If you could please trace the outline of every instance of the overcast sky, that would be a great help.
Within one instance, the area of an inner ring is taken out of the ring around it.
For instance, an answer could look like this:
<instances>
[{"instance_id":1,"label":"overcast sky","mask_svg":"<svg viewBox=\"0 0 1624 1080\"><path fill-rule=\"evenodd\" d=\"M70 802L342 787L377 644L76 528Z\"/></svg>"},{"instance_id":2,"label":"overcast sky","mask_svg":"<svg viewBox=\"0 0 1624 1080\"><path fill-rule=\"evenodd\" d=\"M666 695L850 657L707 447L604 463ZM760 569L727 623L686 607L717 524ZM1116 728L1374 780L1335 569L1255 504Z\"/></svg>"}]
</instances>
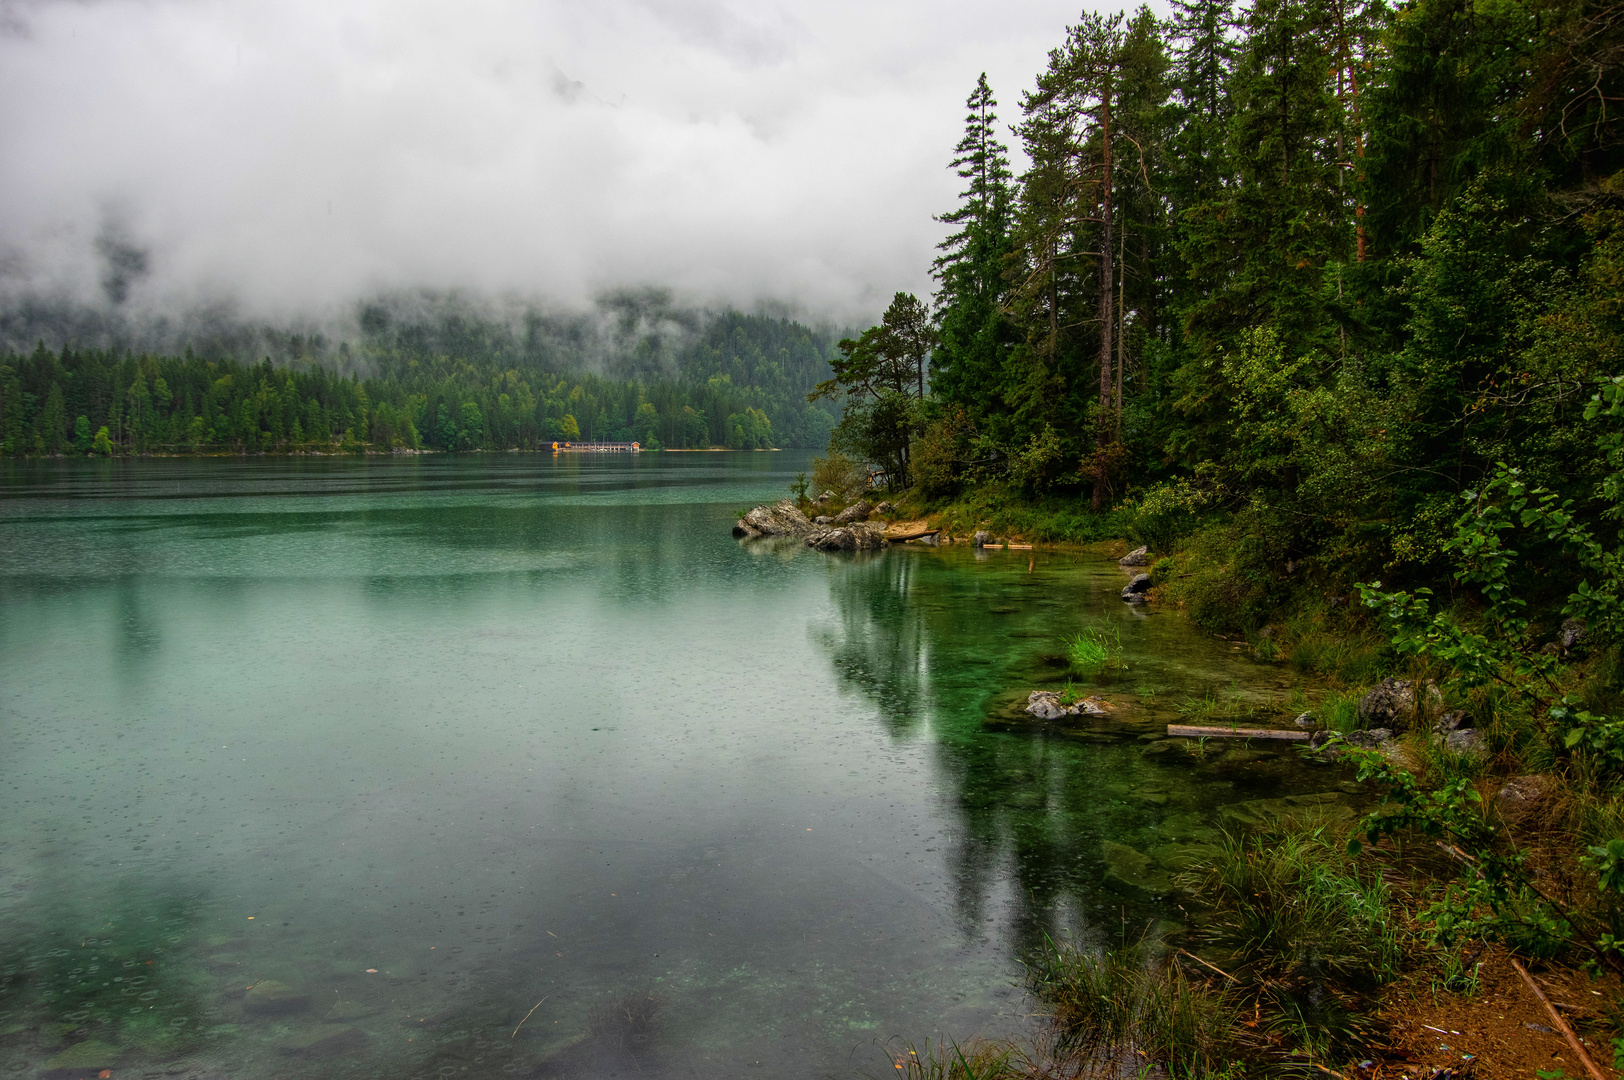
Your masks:
<instances>
[{"instance_id":1,"label":"overcast sky","mask_svg":"<svg viewBox=\"0 0 1624 1080\"><path fill-rule=\"evenodd\" d=\"M381 291L426 287L579 302L608 287L658 284L700 304L787 302L814 316L872 319L895 290L928 291L927 267L942 231L931 215L952 207L960 183L946 168L977 73L988 71L1006 123L1017 116L1019 99L1079 11L1077 0L1017 2L778 0L438 0L190 0L0 3L0 278L6 291L68 290L87 300L103 298L108 256L122 261L131 308L231 299L258 316L314 314Z\"/></svg>"}]
</instances>

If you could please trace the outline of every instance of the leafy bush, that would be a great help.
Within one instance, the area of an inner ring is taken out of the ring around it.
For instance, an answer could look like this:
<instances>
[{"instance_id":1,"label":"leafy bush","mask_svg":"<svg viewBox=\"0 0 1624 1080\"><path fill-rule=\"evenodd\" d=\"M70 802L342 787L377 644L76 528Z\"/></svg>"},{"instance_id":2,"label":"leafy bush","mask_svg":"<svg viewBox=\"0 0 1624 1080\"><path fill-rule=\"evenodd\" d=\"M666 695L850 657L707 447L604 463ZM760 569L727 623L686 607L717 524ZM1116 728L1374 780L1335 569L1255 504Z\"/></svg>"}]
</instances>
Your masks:
<instances>
[{"instance_id":1,"label":"leafy bush","mask_svg":"<svg viewBox=\"0 0 1624 1080\"><path fill-rule=\"evenodd\" d=\"M859 463L832 449L825 457L813 458L811 462L811 494L813 498L821 497L824 492L833 492L836 500L843 504L854 502L869 490L869 477L867 469Z\"/></svg>"}]
</instances>

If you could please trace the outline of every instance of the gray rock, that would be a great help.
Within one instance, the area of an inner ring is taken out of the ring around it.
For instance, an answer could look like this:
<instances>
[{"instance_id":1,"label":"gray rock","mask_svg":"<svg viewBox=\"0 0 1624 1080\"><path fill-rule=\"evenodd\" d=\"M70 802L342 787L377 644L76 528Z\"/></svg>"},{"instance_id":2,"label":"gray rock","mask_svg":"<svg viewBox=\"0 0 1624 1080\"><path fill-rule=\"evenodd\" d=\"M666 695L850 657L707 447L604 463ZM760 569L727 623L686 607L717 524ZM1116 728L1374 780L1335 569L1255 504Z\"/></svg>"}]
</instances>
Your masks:
<instances>
[{"instance_id":1,"label":"gray rock","mask_svg":"<svg viewBox=\"0 0 1624 1080\"><path fill-rule=\"evenodd\" d=\"M973 543L975 547L979 548L983 547L992 542L993 538L992 534L985 530L977 530L973 536Z\"/></svg>"},{"instance_id":2,"label":"gray rock","mask_svg":"<svg viewBox=\"0 0 1624 1080\"><path fill-rule=\"evenodd\" d=\"M1150 565L1154 560L1147 547L1140 546L1129 553L1119 560L1119 565L1126 567L1137 567Z\"/></svg>"},{"instance_id":3,"label":"gray rock","mask_svg":"<svg viewBox=\"0 0 1624 1080\"><path fill-rule=\"evenodd\" d=\"M813 523L817 525L831 525L834 519L827 515L819 515L813 519Z\"/></svg>"},{"instance_id":4,"label":"gray rock","mask_svg":"<svg viewBox=\"0 0 1624 1080\"><path fill-rule=\"evenodd\" d=\"M1141 573L1136 575L1122 590L1121 596L1124 601L1131 603L1143 603L1148 601L1147 593L1151 587L1151 576L1145 573Z\"/></svg>"},{"instance_id":5,"label":"gray rock","mask_svg":"<svg viewBox=\"0 0 1624 1080\"><path fill-rule=\"evenodd\" d=\"M1340 733L1324 729L1314 732L1309 739L1310 748L1320 752L1322 759L1330 761L1338 760L1348 746L1366 749L1384 748L1393 739L1393 732L1385 727L1369 730Z\"/></svg>"},{"instance_id":6,"label":"gray rock","mask_svg":"<svg viewBox=\"0 0 1624 1080\"><path fill-rule=\"evenodd\" d=\"M887 501L883 501L874 507L874 513L883 515L892 513L895 508L893 503Z\"/></svg>"},{"instance_id":7,"label":"gray rock","mask_svg":"<svg viewBox=\"0 0 1624 1080\"><path fill-rule=\"evenodd\" d=\"M775 504L758 506L750 511L736 523L732 530L735 537L750 538L769 536L798 536L808 534L814 526L795 505L787 499Z\"/></svg>"},{"instance_id":8,"label":"gray rock","mask_svg":"<svg viewBox=\"0 0 1624 1080\"><path fill-rule=\"evenodd\" d=\"M1410 680L1387 678L1377 685L1359 702L1358 713L1361 723L1368 727L1387 726L1398 728L1424 725L1427 718L1442 712L1443 698L1436 684L1430 681L1425 683L1422 702L1418 705L1415 684Z\"/></svg>"},{"instance_id":9,"label":"gray rock","mask_svg":"<svg viewBox=\"0 0 1624 1080\"><path fill-rule=\"evenodd\" d=\"M1445 749L1452 753L1463 756L1478 757L1487 756L1488 750L1482 734L1475 729L1467 728L1449 731L1442 736L1442 742Z\"/></svg>"},{"instance_id":10,"label":"gray rock","mask_svg":"<svg viewBox=\"0 0 1624 1080\"><path fill-rule=\"evenodd\" d=\"M860 501L848 507L835 516L834 525L847 525L852 523L866 520L872 511L870 504L865 499Z\"/></svg>"},{"instance_id":11,"label":"gray rock","mask_svg":"<svg viewBox=\"0 0 1624 1080\"><path fill-rule=\"evenodd\" d=\"M826 490L817 497L814 501L818 504L822 505L833 501L836 497L834 491Z\"/></svg>"},{"instance_id":12,"label":"gray rock","mask_svg":"<svg viewBox=\"0 0 1624 1080\"><path fill-rule=\"evenodd\" d=\"M1572 617L1565 620L1560 627L1558 637L1558 642L1564 651L1571 649L1585 641L1587 634L1587 626L1584 618Z\"/></svg>"},{"instance_id":13,"label":"gray rock","mask_svg":"<svg viewBox=\"0 0 1624 1080\"><path fill-rule=\"evenodd\" d=\"M843 526L819 528L806 538L806 545L822 551L853 551L878 549L885 546L887 542L883 536L883 527L872 523L861 522Z\"/></svg>"},{"instance_id":14,"label":"gray rock","mask_svg":"<svg viewBox=\"0 0 1624 1080\"><path fill-rule=\"evenodd\" d=\"M1468 728L1472 727L1471 718L1462 710L1454 710L1445 713L1433 724L1432 731L1436 734L1442 734L1455 731L1464 727Z\"/></svg>"},{"instance_id":15,"label":"gray rock","mask_svg":"<svg viewBox=\"0 0 1624 1080\"><path fill-rule=\"evenodd\" d=\"M1302 713L1293 720L1295 726L1302 729L1313 730L1318 729L1319 725L1319 721L1315 714L1310 711Z\"/></svg>"},{"instance_id":16,"label":"gray rock","mask_svg":"<svg viewBox=\"0 0 1624 1080\"><path fill-rule=\"evenodd\" d=\"M1551 777L1540 773L1515 777L1507 781L1495 796L1495 805L1504 819L1513 824L1519 823L1542 812L1548 806L1558 789L1557 782Z\"/></svg>"},{"instance_id":17,"label":"gray rock","mask_svg":"<svg viewBox=\"0 0 1624 1080\"><path fill-rule=\"evenodd\" d=\"M1030 694L1025 711L1038 719L1053 720L1073 716L1108 716L1109 712L1100 699L1091 697L1069 704L1064 703L1060 694L1053 691L1034 691Z\"/></svg>"}]
</instances>

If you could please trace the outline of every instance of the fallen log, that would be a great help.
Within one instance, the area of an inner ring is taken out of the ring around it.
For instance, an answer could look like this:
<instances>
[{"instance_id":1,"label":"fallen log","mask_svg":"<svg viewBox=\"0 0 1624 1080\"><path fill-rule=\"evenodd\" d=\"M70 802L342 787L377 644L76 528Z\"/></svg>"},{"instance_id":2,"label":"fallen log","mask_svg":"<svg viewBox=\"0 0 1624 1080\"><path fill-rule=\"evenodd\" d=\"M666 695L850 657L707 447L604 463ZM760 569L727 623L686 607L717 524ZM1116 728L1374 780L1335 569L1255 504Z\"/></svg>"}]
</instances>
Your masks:
<instances>
[{"instance_id":1,"label":"fallen log","mask_svg":"<svg viewBox=\"0 0 1624 1080\"><path fill-rule=\"evenodd\" d=\"M917 532L898 535L887 534L883 537L889 542L894 543L901 543L930 536L935 536L941 531L938 529Z\"/></svg>"},{"instance_id":2,"label":"fallen log","mask_svg":"<svg viewBox=\"0 0 1624 1080\"><path fill-rule=\"evenodd\" d=\"M1284 729L1253 728L1230 726L1206 726L1169 724L1167 728L1168 736L1205 737L1260 738L1293 741L1307 741L1310 737L1310 733L1305 731Z\"/></svg>"}]
</instances>

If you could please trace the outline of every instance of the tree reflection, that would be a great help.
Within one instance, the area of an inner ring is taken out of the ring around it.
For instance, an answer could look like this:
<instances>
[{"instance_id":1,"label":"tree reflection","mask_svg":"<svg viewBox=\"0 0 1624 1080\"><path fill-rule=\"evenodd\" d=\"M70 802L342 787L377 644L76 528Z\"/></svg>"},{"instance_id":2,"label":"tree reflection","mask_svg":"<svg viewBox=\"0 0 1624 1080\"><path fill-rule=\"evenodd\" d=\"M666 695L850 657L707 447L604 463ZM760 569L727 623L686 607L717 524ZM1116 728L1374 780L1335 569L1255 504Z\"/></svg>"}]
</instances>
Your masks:
<instances>
[{"instance_id":1,"label":"tree reflection","mask_svg":"<svg viewBox=\"0 0 1624 1080\"><path fill-rule=\"evenodd\" d=\"M1160 905L1134 902L1105 888L1102 841L1153 831L1161 814L1152 806L1137 805L1117 794L1149 769L1134 745L1098 743L1054 731L995 723L1009 694L1062 677L1044 658L1070 627L1054 597L1070 585L1063 573L1028 571L1028 564L971 568L957 553L890 552L831 565L830 587L839 620L815 632L841 682L875 703L879 720L893 738L928 738L943 796L959 826L950 857L958 919L965 935L981 934L994 904L1008 904L1016 947L1023 951L1040 945L1044 934L1070 933L1098 940L1138 934L1148 920L1164 913Z\"/></svg>"}]
</instances>

